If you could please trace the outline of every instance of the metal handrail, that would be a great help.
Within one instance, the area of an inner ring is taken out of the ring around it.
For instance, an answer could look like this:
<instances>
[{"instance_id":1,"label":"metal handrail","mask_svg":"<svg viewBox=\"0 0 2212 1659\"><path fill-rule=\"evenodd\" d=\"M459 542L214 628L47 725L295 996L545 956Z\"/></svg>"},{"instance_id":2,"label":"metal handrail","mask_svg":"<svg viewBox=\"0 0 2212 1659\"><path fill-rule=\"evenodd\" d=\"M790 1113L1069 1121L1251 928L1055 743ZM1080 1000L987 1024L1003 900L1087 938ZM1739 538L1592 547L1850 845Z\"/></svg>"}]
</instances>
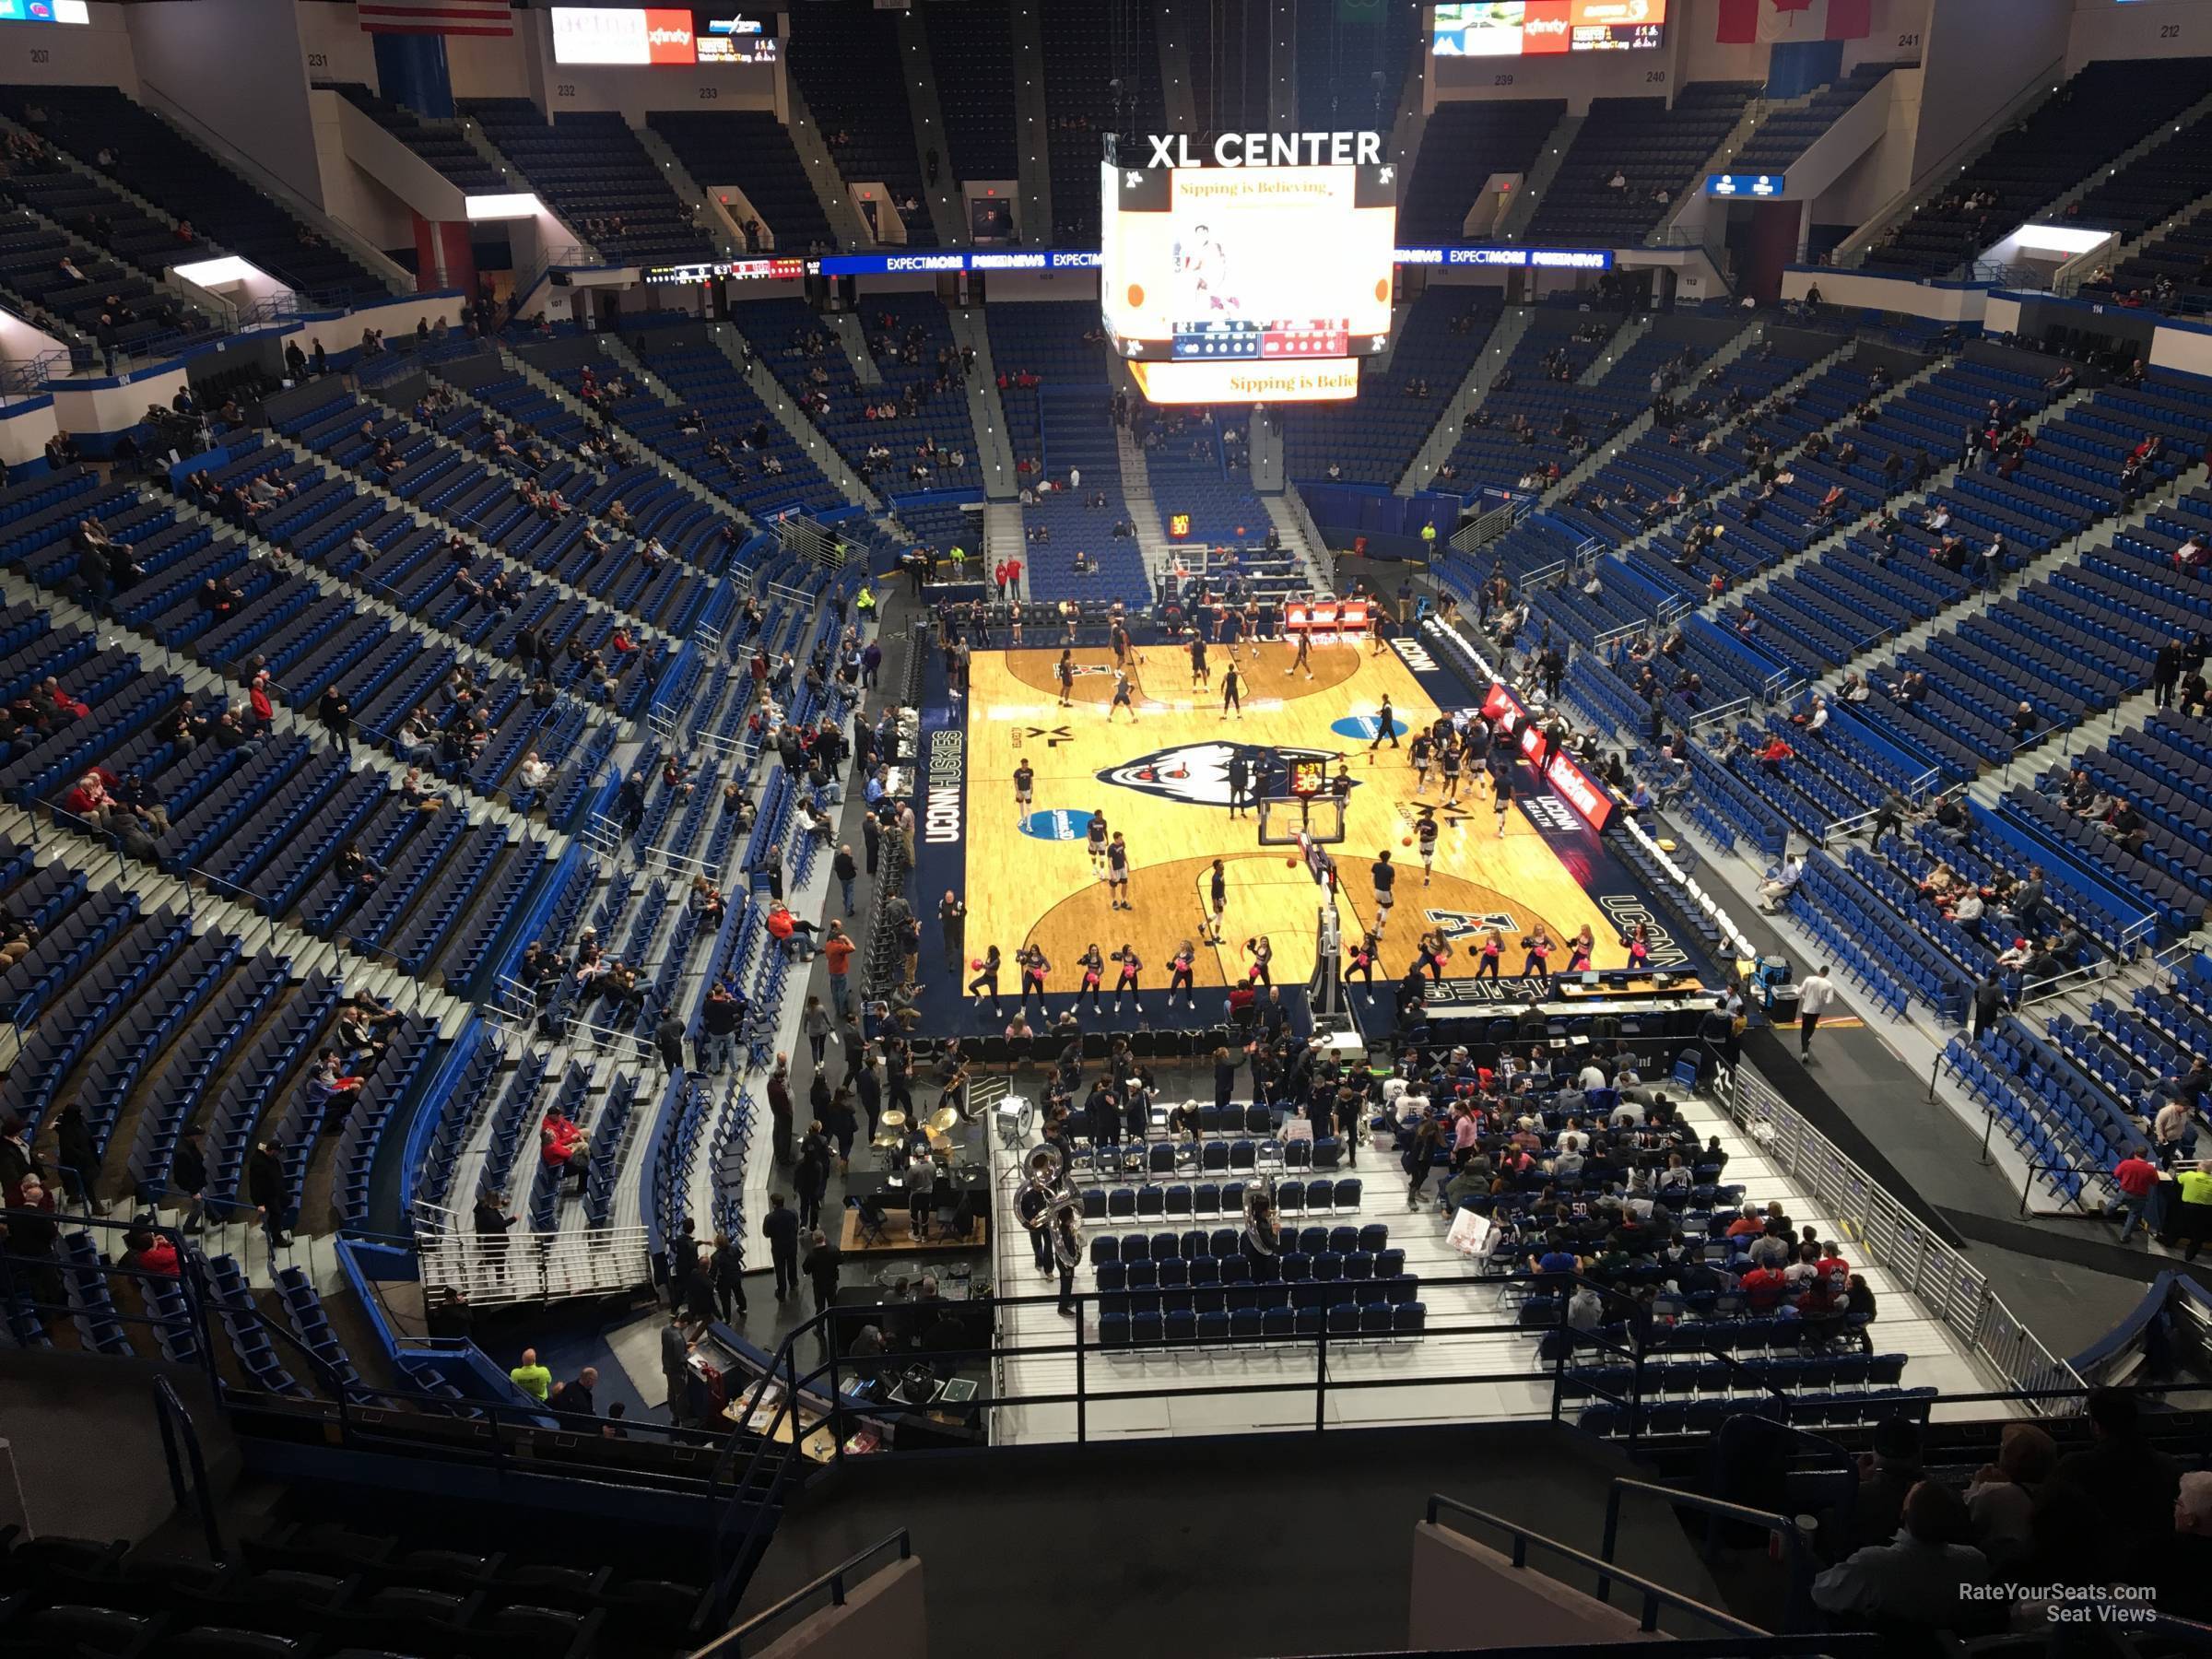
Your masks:
<instances>
[{"instance_id":1,"label":"metal handrail","mask_svg":"<svg viewBox=\"0 0 2212 1659\"><path fill-rule=\"evenodd\" d=\"M901 1562L912 1558L911 1533L903 1528L863 1549L690 1655L688 1659L735 1659L741 1654L746 1640L827 1589L833 1607L845 1606L849 1594L848 1582L861 1567L894 1547Z\"/></svg>"},{"instance_id":2,"label":"metal handrail","mask_svg":"<svg viewBox=\"0 0 2212 1659\"><path fill-rule=\"evenodd\" d=\"M1702 731L1724 721L1733 719L1755 707L1758 700L1750 696L1730 700L1698 713L1687 724L1692 732Z\"/></svg>"},{"instance_id":3,"label":"metal handrail","mask_svg":"<svg viewBox=\"0 0 2212 1659\"><path fill-rule=\"evenodd\" d=\"M1506 1534L1512 1542L1511 1559L1515 1569L1526 1569L1530 1545L1540 1547L1597 1575L1597 1599L1607 1600L1610 1585L1617 1581L1642 1596L1638 1626L1645 1635L1656 1632L1660 1609L1666 1606L1708 1622L1737 1636L1757 1637L1768 1635L1759 1628L1721 1609L1708 1606L1664 1584L1616 1567L1610 1559L1612 1542L1610 1531L1604 1559L1535 1533L1522 1524L1441 1494L1430 1494L1424 1516L1427 1524L1436 1526L1446 1513L1477 1521ZM1614 1498L1608 1497L1608 1522L1618 1519Z\"/></svg>"},{"instance_id":4,"label":"metal handrail","mask_svg":"<svg viewBox=\"0 0 2212 1659\"><path fill-rule=\"evenodd\" d=\"M172 1494L180 1509L189 1500L196 1511L210 1559L219 1562L227 1559L200 1440L188 1412L168 1377L157 1375L153 1390L159 1428Z\"/></svg>"},{"instance_id":5,"label":"metal handrail","mask_svg":"<svg viewBox=\"0 0 2212 1659\"><path fill-rule=\"evenodd\" d=\"M2030 104L2041 101L2041 88L2050 77L2065 78L2065 59L2062 55L2029 76L2013 98L1989 120L1978 125L1874 211L1854 232L1830 251L1830 262L1839 268L1861 268L1877 239L1964 172L1964 163L1954 166L1967 152L1985 147L1994 135L2009 129Z\"/></svg>"},{"instance_id":6,"label":"metal handrail","mask_svg":"<svg viewBox=\"0 0 2212 1659\"><path fill-rule=\"evenodd\" d=\"M1742 1066L1717 1068L1715 1093L1724 1109L1764 1154L1810 1196L1826 1204L1845 1236L1859 1245L1869 1260L1885 1267L1928 1312L2010 1384L2011 1396L2069 1400L2077 1411L2088 1385L2067 1362L2051 1354L1992 1289L1984 1275L1935 1234L1754 1073Z\"/></svg>"},{"instance_id":7,"label":"metal handrail","mask_svg":"<svg viewBox=\"0 0 2212 1659\"><path fill-rule=\"evenodd\" d=\"M1608 1490L1602 1554L1608 1563L1615 1559L1623 1499L1631 1492L1661 1497L1675 1507L1696 1511L1714 1522L1728 1521L1762 1527L1780 1539L1789 1557L1790 1575L1789 1598L1783 1619L1785 1630L1800 1629L1810 1620L1809 1587L1818 1565L1812 1540L1794 1518L1703 1495L1624 1477L1615 1477ZM1609 1602L1611 1575L1600 1577L1596 1593L1599 1600ZM1647 1594L1646 1611L1652 1606Z\"/></svg>"}]
</instances>

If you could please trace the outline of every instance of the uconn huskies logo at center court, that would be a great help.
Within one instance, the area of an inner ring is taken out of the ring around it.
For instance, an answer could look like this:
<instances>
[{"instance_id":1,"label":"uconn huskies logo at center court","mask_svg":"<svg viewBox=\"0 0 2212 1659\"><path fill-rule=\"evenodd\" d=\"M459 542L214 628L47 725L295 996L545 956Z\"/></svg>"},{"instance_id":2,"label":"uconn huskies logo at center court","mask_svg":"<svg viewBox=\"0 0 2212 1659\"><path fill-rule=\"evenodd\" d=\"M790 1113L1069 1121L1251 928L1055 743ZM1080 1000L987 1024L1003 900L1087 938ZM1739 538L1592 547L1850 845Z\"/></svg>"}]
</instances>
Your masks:
<instances>
[{"instance_id":1,"label":"uconn huskies logo at center court","mask_svg":"<svg viewBox=\"0 0 2212 1659\"><path fill-rule=\"evenodd\" d=\"M1196 805L1227 807L1230 800L1229 767L1233 757L1241 755L1251 769L1251 794L1281 793L1289 762L1300 760L1332 761L1334 753L1315 749L1265 747L1216 740L1155 751L1096 773L1100 780L1158 797Z\"/></svg>"},{"instance_id":2,"label":"uconn huskies logo at center court","mask_svg":"<svg viewBox=\"0 0 2212 1659\"><path fill-rule=\"evenodd\" d=\"M955 844L962 839L963 825L964 735L957 730L941 729L931 735L924 822L924 840L930 844Z\"/></svg>"}]
</instances>

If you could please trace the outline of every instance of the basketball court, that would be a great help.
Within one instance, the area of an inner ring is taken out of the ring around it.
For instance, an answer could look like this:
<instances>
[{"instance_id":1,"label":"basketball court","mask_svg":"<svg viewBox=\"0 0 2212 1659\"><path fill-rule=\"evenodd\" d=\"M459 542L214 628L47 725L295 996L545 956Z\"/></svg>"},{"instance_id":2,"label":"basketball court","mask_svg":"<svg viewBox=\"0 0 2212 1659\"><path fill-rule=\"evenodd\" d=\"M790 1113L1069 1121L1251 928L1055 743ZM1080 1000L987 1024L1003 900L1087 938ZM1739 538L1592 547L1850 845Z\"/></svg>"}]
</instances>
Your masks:
<instances>
[{"instance_id":1,"label":"basketball court","mask_svg":"<svg viewBox=\"0 0 2212 1659\"><path fill-rule=\"evenodd\" d=\"M1441 713L1480 700L1416 651L1418 675L1397 651L1357 641L1314 644L1308 674L1293 668L1294 644L1247 645L1237 662L1243 711L1223 714L1227 652L1210 649L1211 687L1194 685L1187 649L1152 645L1132 655L1136 705L1111 712L1113 659L1107 649L1078 650L1071 705L1059 701L1056 645L973 653L971 696L954 707L947 731L963 731L965 816L953 827L936 809L941 750L931 749L929 841L958 840L966 879L936 880L926 851L917 907L928 915L947 885L967 901L966 956L1000 947L1006 1002L1018 995L1018 949L1034 943L1051 960L1050 994L1074 994L1082 980L1077 959L1094 942L1107 959L1103 980L1111 999L1118 947L1136 951L1147 1012L1163 1012L1170 959L1185 940L1199 946L1194 976L1201 988L1243 980L1250 966L1247 940L1269 940L1276 984L1302 986L1313 971L1322 888L1298 846L1263 846L1253 813L1230 817L1229 766L1237 752L1282 789L1284 762L1320 760L1332 779L1341 758L1351 779L1340 841L1324 848L1336 862L1347 947L1377 920L1371 865L1384 848L1401 868L1374 977L1385 986L1411 963L1421 933L1441 926L1454 947L1446 976L1471 981L1479 960L1470 947L1493 925L1505 935L1507 975L1521 967L1520 937L1541 922L1559 944L1551 964L1564 967L1568 942L1586 924L1597 940L1595 967L1625 965L1622 929L1643 915L1625 874L1612 868L1596 836L1523 766L1500 837L1487 779L1463 780L1456 803L1446 803L1439 773L1419 790L1404 744ZM1088 826L1101 813L1128 847L1130 910L1117 911L1088 850ZM1201 943L1212 862L1222 859L1229 895L1221 945ZM1414 826L1421 806L1436 806L1440 824L1434 870L1425 886ZM1035 773L1032 806L1018 813L1013 774L1025 758ZM1369 747L1387 698L1402 747ZM1298 807L1286 799L1276 806L1277 833L1296 830ZM1316 827L1334 818L1333 803L1321 803Z\"/></svg>"}]
</instances>

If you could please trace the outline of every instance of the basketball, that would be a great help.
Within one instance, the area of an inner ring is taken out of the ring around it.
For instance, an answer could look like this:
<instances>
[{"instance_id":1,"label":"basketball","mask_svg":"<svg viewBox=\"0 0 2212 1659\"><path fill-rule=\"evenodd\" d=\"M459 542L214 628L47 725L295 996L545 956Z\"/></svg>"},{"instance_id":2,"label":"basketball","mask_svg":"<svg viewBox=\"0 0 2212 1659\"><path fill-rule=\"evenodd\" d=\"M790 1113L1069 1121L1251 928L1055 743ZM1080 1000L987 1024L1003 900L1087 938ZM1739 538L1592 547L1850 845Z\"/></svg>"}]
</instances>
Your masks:
<instances>
[{"instance_id":1,"label":"basketball","mask_svg":"<svg viewBox=\"0 0 2212 1659\"><path fill-rule=\"evenodd\" d=\"M982 959L971 959L970 967L971 971L981 971L983 966Z\"/></svg>"},{"instance_id":2,"label":"basketball","mask_svg":"<svg viewBox=\"0 0 2212 1659\"><path fill-rule=\"evenodd\" d=\"M1293 855L1285 858L1286 867L1295 868L1298 863L1298 859Z\"/></svg>"},{"instance_id":3,"label":"basketball","mask_svg":"<svg viewBox=\"0 0 2212 1659\"><path fill-rule=\"evenodd\" d=\"M1406 847L1410 847L1414 845L1414 838L1410 836L1406 836L1402 839L1402 846Z\"/></svg>"}]
</instances>

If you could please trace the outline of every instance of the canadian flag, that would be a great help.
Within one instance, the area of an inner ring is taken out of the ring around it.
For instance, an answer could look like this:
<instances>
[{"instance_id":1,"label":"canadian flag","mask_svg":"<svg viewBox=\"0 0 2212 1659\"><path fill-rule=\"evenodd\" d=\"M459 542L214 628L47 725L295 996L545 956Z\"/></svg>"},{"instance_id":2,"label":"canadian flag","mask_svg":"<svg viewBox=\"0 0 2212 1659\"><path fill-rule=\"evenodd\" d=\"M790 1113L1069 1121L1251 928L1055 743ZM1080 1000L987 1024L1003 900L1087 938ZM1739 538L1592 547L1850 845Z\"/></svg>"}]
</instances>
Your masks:
<instances>
[{"instance_id":1,"label":"canadian flag","mask_svg":"<svg viewBox=\"0 0 2212 1659\"><path fill-rule=\"evenodd\" d=\"M1871 33L1872 0L1718 0L1717 41L1724 43L1787 42L1863 39Z\"/></svg>"}]
</instances>

